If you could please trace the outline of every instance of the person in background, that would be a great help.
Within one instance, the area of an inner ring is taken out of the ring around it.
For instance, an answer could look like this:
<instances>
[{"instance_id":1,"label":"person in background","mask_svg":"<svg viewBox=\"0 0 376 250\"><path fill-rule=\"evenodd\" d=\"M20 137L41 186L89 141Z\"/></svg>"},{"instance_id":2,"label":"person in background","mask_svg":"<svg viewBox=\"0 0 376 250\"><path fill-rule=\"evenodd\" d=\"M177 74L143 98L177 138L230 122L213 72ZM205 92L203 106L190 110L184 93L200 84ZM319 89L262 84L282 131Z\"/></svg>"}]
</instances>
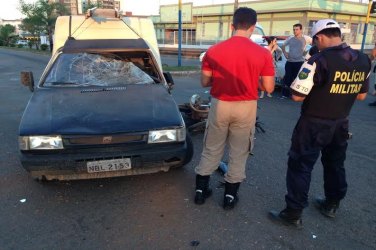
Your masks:
<instances>
[{"instance_id":1,"label":"person in background","mask_svg":"<svg viewBox=\"0 0 376 250\"><path fill-rule=\"evenodd\" d=\"M276 61L278 61L280 58L282 54L282 50L281 49L278 45L277 42L277 38L274 36L270 36L265 38L268 44L265 48L269 50L272 55L274 64L276 77L278 77L277 74L277 69L276 71L277 66ZM264 96L265 91L261 91L260 98L263 98ZM268 98L273 96L269 93L267 93Z\"/></svg>"},{"instance_id":2,"label":"person in background","mask_svg":"<svg viewBox=\"0 0 376 250\"><path fill-rule=\"evenodd\" d=\"M223 201L223 209L233 209L238 200L238 191L240 184L245 178L245 166L250 150L252 134L255 128L258 93L258 88L269 93L274 91L274 69L273 60L270 52L255 43L249 38L254 30L257 19L257 13L251 8L241 7L234 12L232 28L234 32L232 37L209 48L203 59L202 66L201 83L202 87L211 87L210 93L212 97L203 143L203 149L199 165L195 168L196 176L196 184L194 202L199 205L204 204L206 199L212 194L209 184L210 176L218 167L224 152L226 141L229 148L229 159L228 170L224 177L225 181L225 189Z\"/></svg>"},{"instance_id":3,"label":"person in background","mask_svg":"<svg viewBox=\"0 0 376 250\"><path fill-rule=\"evenodd\" d=\"M294 129L288 154L288 167L286 177L287 193L285 197L286 207L280 212L270 211L269 216L272 221L286 225L291 225L302 229L302 210L308 206L308 194L311 178L311 173L314 165L321 153L321 160L323 167L324 188L325 198L319 197L315 200L316 206L323 215L334 219L341 200L345 197L347 190L346 174L344 165L349 135L349 121L348 117L355 100L364 100L368 92L369 82L369 75L371 64L368 56L352 48L341 41L341 32L339 24L331 19L319 20L313 27L312 32L313 40L320 52L315 54L304 63L297 77L291 86L293 101L303 101L301 115Z\"/></svg>"},{"instance_id":4,"label":"person in background","mask_svg":"<svg viewBox=\"0 0 376 250\"><path fill-rule=\"evenodd\" d=\"M376 96L376 42L374 47L375 48L373 48L371 53L371 57L373 61L374 66L372 71L374 74L374 90L372 94L374 96ZM376 99L374 102L367 104L370 106L376 106Z\"/></svg>"},{"instance_id":5,"label":"person in background","mask_svg":"<svg viewBox=\"0 0 376 250\"><path fill-rule=\"evenodd\" d=\"M283 53L287 60L285 66L285 74L283 80L282 96L280 97L283 99L290 98L291 95L289 87L296 77L304 61L305 51L306 45L312 43L312 39L308 36L304 36L302 32L302 25L299 23L293 25L293 29L294 35L290 37L283 43L282 48ZM287 52L286 47L289 47Z\"/></svg>"}]
</instances>

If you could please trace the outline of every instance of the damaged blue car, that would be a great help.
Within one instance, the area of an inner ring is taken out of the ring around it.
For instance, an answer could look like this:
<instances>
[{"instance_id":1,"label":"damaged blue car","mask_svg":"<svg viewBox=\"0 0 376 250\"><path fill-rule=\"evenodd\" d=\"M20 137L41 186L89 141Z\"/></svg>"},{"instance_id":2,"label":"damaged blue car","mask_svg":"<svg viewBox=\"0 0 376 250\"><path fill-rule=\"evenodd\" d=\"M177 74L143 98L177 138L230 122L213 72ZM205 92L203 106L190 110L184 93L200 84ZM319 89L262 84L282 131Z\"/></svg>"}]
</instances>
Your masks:
<instances>
[{"instance_id":1,"label":"damaged blue car","mask_svg":"<svg viewBox=\"0 0 376 250\"><path fill-rule=\"evenodd\" d=\"M167 171L171 168L183 166L191 160L193 153L192 141L186 132L184 121L170 92L173 82L170 74L162 72L160 62L153 52L148 42L141 38L130 39L67 39L62 47L55 51L38 84L34 86L34 80L31 72L21 72L21 81L34 92L24 112L19 129L19 138L20 158L22 165L35 179L58 180L86 179L112 177Z\"/></svg>"}]
</instances>

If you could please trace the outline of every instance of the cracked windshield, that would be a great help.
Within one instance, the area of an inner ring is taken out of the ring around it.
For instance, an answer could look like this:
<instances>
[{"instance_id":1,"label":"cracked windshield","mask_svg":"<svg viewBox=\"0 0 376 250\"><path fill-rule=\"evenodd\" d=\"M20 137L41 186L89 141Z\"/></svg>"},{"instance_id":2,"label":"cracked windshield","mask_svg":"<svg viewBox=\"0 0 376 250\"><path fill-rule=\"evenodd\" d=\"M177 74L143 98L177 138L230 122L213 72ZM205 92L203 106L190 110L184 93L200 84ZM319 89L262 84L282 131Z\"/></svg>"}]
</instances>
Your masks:
<instances>
[{"instance_id":1,"label":"cracked windshield","mask_svg":"<svg viewBox=\"0 0 376 250\"><path fill-rule=\"evenodd\" d=\"M109 54L103 55L99 54L80 53L76 54L64 54L60 55L48 75L44 83L44 86L67 86L71 87L94 86L115 86L133 84L149 84L154 83L153 79L146 73L140 69L131 62L123 59L113 54Z\"/></svg>"}]
</instances>

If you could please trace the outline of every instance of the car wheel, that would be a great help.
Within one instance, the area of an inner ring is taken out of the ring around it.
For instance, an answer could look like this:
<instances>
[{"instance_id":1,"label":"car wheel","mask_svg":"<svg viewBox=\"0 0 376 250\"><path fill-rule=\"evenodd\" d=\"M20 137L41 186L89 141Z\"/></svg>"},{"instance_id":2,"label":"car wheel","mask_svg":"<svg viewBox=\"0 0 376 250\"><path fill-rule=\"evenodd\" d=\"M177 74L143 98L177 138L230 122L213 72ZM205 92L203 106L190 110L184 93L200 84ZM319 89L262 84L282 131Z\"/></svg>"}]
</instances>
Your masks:
<instances>
[{"instance_id":1,"label":"car wheel","mask_svg":"<svg viewBox=\"0 0 376 250\"><path fill-rule=\"evenodd\" d=\"M204 121L200 121L191 125L188 127L188 131L192 134L202 133L205 132L206 127L206 123L207 123L205 119Z\"/></svg>"},{"instance_id":2,"label":"car wheel","mask_svg":"<svg viewBox=\"0 0 376 250\"><path fill-rule=\"evenodd\" d=\"M189 133L187 133L186 138L187 147L187 151L186 156L183 163L183 166L189 163L192 159L194 150L193 148L193 144L192 139Z\"/></svg>"}]
</instances>

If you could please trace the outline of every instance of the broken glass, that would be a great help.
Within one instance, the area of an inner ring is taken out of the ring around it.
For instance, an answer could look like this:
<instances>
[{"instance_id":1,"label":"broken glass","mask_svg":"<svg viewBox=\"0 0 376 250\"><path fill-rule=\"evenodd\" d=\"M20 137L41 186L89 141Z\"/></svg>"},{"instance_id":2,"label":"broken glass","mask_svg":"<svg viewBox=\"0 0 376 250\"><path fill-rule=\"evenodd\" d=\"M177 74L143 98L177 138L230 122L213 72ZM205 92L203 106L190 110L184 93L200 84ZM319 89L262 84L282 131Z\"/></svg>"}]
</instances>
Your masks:
<instances>
[{"instance_id":1,"label":"broken glass","mask_svg":"<svg viewBox=\"0 0 376 250\"><path fill-rule=\"evenodd\" d=\"M115 86L131 84L149 84L154 83L154 80L145 72L126 59L124 59L114 54L100 54L79 53L75 54L61 54L57 59L52 68L49 72L44 83L44 86L75 86L79 87L86 86Z\"/></svg>"}]
</instances>

